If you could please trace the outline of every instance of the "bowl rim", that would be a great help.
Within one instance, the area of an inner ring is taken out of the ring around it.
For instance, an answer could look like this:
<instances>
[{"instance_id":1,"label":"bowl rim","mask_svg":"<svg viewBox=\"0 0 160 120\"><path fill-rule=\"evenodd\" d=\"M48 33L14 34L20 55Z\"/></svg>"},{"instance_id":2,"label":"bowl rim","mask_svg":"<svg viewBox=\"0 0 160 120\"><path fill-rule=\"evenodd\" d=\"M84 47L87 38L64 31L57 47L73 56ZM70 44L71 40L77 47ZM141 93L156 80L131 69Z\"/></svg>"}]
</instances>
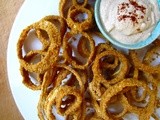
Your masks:
<instances>
[{"instance_id":1,"label":"bowl rim","mask_svg":"<svg viewBox=\"0 0 160 120\"><path fill-rule=\"evenodd\" d=\"M94 14L96 23L100 31L107 40L110 41L110 42L118 47L129 49L139 49L144 47L150 44L158 38L160 34L160 19L157 23L157 24L151 33L151 35L146 39L137 43L133 44L125 44L118 41L114 39L108 34L107 33L101 21L100 15L99 11L100 12L99 8L100 6L101 0L96 0L94 8ZM157 0L159 9L160 11L160 0Z\"/></svg>"}]
</instances>

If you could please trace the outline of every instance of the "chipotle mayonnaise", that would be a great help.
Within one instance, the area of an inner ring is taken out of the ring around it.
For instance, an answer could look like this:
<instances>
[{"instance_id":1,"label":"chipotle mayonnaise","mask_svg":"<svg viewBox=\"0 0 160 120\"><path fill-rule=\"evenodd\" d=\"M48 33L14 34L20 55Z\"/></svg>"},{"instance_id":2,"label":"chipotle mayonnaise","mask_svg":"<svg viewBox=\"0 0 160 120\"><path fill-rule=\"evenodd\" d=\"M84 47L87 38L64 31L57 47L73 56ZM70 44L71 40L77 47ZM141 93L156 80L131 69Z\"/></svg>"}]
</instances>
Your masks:
<instances>
[{"instance_id":1,"label":"chipotle mayonnaise","mask_svg":"<svg viewBox=\"0 0 160 120\"><path fill-rule=\"evenodd\" d=\"M100 13L101 21L105 28L106 32L110 34L111 37L118 41L122 43L129 44L133 44L143 40L150 36L150 35L152 31L156 25L160 18L160 11L158 5L157 0L101 0L100 7Z\"/></svg>"}]
</instances>

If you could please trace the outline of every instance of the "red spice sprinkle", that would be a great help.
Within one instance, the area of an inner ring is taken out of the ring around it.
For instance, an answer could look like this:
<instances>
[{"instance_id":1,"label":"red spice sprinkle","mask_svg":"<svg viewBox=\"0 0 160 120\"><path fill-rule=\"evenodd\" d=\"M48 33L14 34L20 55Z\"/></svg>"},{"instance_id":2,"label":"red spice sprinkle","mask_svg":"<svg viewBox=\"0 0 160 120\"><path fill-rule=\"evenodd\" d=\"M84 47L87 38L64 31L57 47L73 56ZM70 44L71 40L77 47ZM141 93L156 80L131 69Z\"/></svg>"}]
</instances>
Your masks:
<instances>
[{"instance_id":1,"label":"red spice sprinkle","mask_svg":"<svg viewBox=\"0 0 160 120\"><path fill-rule=\"evenodd\" d=\"M130 16L132 21L137 23L137 20L135 16Z\"/></svg>"},{"instance_id":2,"label":"red spice sprinkle","mask_svg":"<svg viewBox=\"0 0 160 120\"><path fill-rule=\"evenodd\" d=\"M132 0L129 0L129 3L122 2L124 3L119 4L117 14L121 16L118 16L118 20L121 21L122 20L131 19L134 24L137 23L138 25L138 19L142 19L145 17L143 15L139 17L138 16L136 12L139 11L141 11L144 15L146 13L146 9L143 5L139 5L136 1ZM121 12L126 12L126 14L128 10L126 9L129 8L129 5L132 5L134 8L133 12L129 12L128 14L130 15L120 15Z\"/></svg>"},{"instance_id":3,"label":"red spice sprinkle","mask_svg":"<svg viewBox=\"0 0 160 120\"><path fill-rule=\"evenodd\" d=\"M119 21L123 20L127 18L130 18L134 23L138 23L137 18L136 17L131 15L132 16L128 15L121 15L123 16L119 16L118 19Z\"/></svg>"},{"instance_id":4,"label":"red spice sprinkle","mask_svg":"<svg viewBox=\"0 0 160 120\"><path fill-rule=\"evenodd\" d=\"M137 2L133 0L129 0L130 4L134 6L136 9L136 10L140 10L141 12L145 13L146 8L142 5L140 7L140 4L139 6Z\"/></svg>"}]
</instances>

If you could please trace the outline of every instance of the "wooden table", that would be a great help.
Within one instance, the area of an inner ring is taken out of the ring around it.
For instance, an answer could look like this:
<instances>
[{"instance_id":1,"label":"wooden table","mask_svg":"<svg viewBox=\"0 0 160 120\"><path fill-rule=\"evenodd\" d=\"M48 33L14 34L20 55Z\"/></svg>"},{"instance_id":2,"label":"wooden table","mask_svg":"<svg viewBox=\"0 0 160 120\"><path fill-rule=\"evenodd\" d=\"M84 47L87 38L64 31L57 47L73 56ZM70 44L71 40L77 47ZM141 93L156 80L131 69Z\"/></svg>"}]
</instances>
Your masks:
<instances>
[{"instance_id":1,"label":"wooden table","mask_svg":"<svg viewBox=\"0 0 160 120\"><path fill-rule=\"evenodd\" d=\"M16 106L16 105L12 96L12 94L9 85L7 75L6 57L7 52L7 48L8 40L11 29L13 23L17 13L19 9L24 1L25 0L0 0L0 119L3 120L23 120L23 118L20 113Z\"/></svg>"}]
</instances>

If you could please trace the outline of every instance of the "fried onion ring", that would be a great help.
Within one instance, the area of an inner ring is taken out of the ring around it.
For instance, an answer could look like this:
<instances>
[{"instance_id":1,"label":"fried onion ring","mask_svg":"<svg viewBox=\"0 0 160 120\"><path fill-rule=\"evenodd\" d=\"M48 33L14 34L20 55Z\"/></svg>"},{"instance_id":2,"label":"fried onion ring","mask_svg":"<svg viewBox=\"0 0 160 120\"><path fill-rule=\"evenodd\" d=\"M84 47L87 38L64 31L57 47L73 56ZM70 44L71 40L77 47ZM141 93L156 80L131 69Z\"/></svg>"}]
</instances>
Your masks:
<instances>
[{"instance_id":1,"label":"fried onion ring","mask_svg":"<svg viewBox=\"0 0 160 120\"><path fill-rule=\"evenodd\" d=\"M94 57L95 45L94 41L91 36L84 32L80 33L84 37L89 41L90 45L90 50L91 52L88 58L87 59L86 63L82 64L83 65L79 64L78 60L76 60L76 57L70 54L68 54L68 48L70 48L70 44L69 40L75 35L78 35L70 32L68 32L64 37L63 42L63 46L64 54L63 52L64 57L67 61L69 63L75 68L82 69L86 69L87 65L88 67L89 65L92 61L93 57Z\"/></svg>"},{"instance_id":2,"label":"fried onion ring","mask_svg":"<svg viewBox=\"0 0 160 120\"><path fill-rule=\"evenodd\" d=\"M133 63L135 66L137 68L143 71L145 71L151 73L160 73L160 69L159 66L152 66L147 64L142 61L140 61L138 57L136 52L134 51L130 51L129 53Z\"/></svg>"},{"instance_id":3,"label":"fried onion ring","mask_svg":"<svg viewBox=\"0 0 160 120\"><path fill-rule=\"evenodd\" d=\"M61 41L58 31L55 26L51 23L46 21L40 21L42 22L37 22L29 26L23 30L19 38L17 45L17 54L20 62L23 67L27 70L31 72L44 73L48 68L49 70L50 66L54 65L58 57L60 47L61 43ZM25 40L28 34L28 32L32 29L40 29L45 30L48 34L49 38L51 42L51 43L46 54L43 59L39 62L35 64L30 64L26 61L24 59L22 52L22 48Z\"/></svg>"},{"instance_id":4,"label":"fried onion ring","mask_svg":"<svg viewBox=\"0 0 160 120\"><path fill-rule=\"evenodd\" d=\"M123 78L124 78L127 73L128 69L128 61L124 55L119 52L115 51L111 50L113 51L108 50L110 51L101 52L103 53L97 55L94 62L92 69L94 74L94 76L98 76L99 78L100 79L105 81L107 80L103 75L101 70L103 66L100 66L100 61L101 59L106 57L109 56L118 57L120 64L119 70L120 69L124 69L122 70L115 71L117 72L112 75L114 75L114 79L113 77L110 81L107 81L107 84L114 84L121 80Z\"/></svg>"},{"instance_id":5,"label":"fried onion ring","mask_svg":"<svg viewBox=\"0 0 160 120\"><path fill-rule=\"evenodd\" d=\"M68 115L77 110L80 108L82 101L82 97L81 92L77 89L73 87L65 86L64 86L60 89L59 94L56 100L56 104L57 112L62 115ZM64 105L64 108L62 108L62 105ZM63 99L67 99L65 100L63 102Z\"/></svg>"},{"instance_id":6,"label":"fried onion ring","mask_svg":"<svg viewBox=\"0 0 160 120\"><path fill-rule=\"evenodd\" d=\"M135 113L139 115L140 120L143 120L144 118L149 119L149 118L153 112L154 111L154 107L153 107L155 104L155 94L152 94L152 92L149 88L149 87L145 86L147 85L142 82L138 81L134 82L136 81L133 79L124 79L124 80L107 89L103 95L102 96L100 104L101 109L103 113L103 116L102 117L107 120L108 118L109 120L109 115L106 111L106 109L108 105L108 103L112 97L119 93L119 92L124 90L125 88L130 87L130 89L135 86L143 87L146 90L150 97L150 99L146 107L142 108L138 107L134 107L129 104L125 103L125 105L129 106L126 108L131 112Z\"/></svg>"},{"instance_id":7,"label":"fried onion ring","mask_svg":"<svg viewBox=\"0 0 160 120\"><path fill-rule=\"evenodd\" d=\"M65 19L67 19L68 12L70 7L73 5L72 0L60 0L59 5L59 12L60 16L64 18Z\"/></svg>"},{"instance_id":8,"label":"fried onion ring","mask_svg":"<svg viewBox=\"0 0 160 120\"><path fill-rule=\"evenodd\" d=\"M93 27L93 15L91 11L85 8L76 6L76 8L71 10L70 9L67 17L67 23L70 28L72 28L72 31L76 32L80 32L88 30ZM78 19L78 15L84 15L82 14L87 14L87 18L85 18L81 20Z\"/></svg>"},{"instance_id":9,"label":"fried onion ring","mask_svg":"<svg viewBox=\"0 0 160 120\"><path fill-rule=\"evenodd\" d=\"M35 79L37 80L38 84L32 82L29 71L25 70L24 67L21 66L20 69L21 74L23 78L22 82L23 82L24 85L33 90L40 90L41 89L41 85L43 80L42 81L41 75L44 75L42 74L36 74L36 78ZM24 56L24 60L28 62L30 62L34 56L35 57L37 54L40 54L40 56L42 59L44 54L45 56L45 52L43 52L38 50L36 51L31 51L26 55Z\"/></svg>"},{"instance_id":10,"label":"fried onion ring","mask_svg":"<svg viewBox=\"0 0 160 120\"><path fill-rule=\"evenodd\" d=\"M63 38L64 35L67 29L66 21L64 20L65 19L59 16L53 15L49 15L47 16L46 16L40 20L43 20L41 21L45 20L50 22L56 26L60 33L61 38ZM38 35L40 38L41 40L41 38L46 39L48 38L48 35L45 35L45 33L40 33L44 31L38 30L36 31Z\"/></svg>"}]
</instances>

